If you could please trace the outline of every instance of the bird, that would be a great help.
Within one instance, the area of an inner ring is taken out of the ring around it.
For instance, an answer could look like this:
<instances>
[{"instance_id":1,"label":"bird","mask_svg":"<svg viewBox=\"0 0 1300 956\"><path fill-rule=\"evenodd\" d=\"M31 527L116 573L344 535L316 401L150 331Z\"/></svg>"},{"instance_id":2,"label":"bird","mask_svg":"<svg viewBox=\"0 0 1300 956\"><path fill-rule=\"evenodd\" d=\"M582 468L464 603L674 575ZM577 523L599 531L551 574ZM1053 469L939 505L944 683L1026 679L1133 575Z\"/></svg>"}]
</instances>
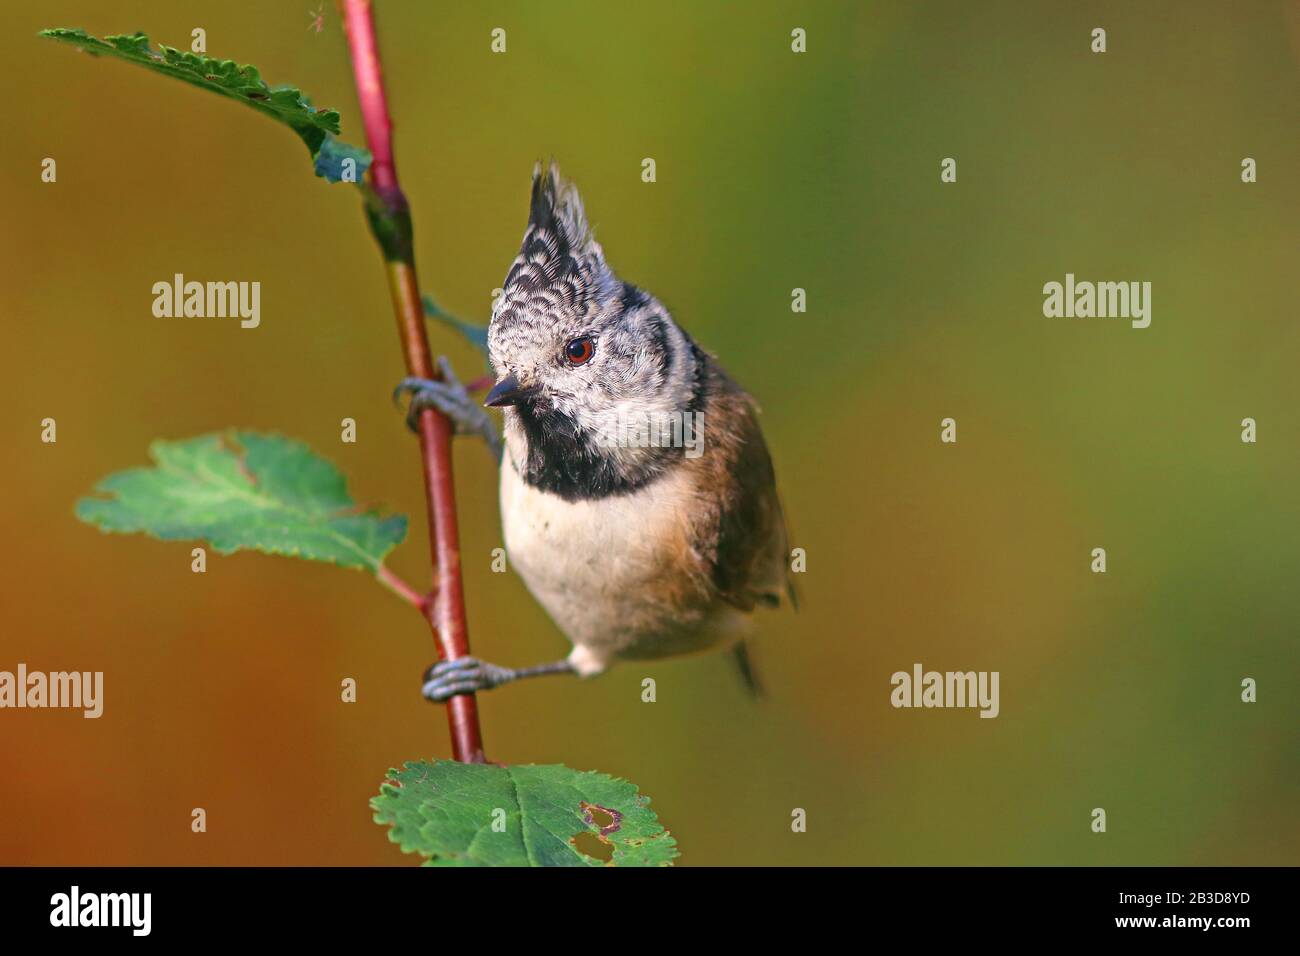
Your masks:
<instances>
[{"instance_id":1,"label":"bird","mask_svg":"<svg viewBox=\"0 0 1300 956\"><path fill-rule=\"evenodd\" d=\"M423 674L422 695L434 703L530 677L566 673L591 678L619 664L730 649L745 685L758 696L762 689L748 648L755 610L796 604L784 515L755 402L682 327L657 297L615 274L593 234L578 191L553 162L534 167L526 230L519 250L495 299L485 342L495 381L480 407L441 357L442 380L406 377L393 394L409 393L408 425L423 408L434 407L451 418L458 433L481 434L499 462L499 502L507 561L573 646L564 659L519 669L498 666L470 656L436 662ZM504 441L500 440L485 407L503 409Z\"/></svg>"}]
</instances>

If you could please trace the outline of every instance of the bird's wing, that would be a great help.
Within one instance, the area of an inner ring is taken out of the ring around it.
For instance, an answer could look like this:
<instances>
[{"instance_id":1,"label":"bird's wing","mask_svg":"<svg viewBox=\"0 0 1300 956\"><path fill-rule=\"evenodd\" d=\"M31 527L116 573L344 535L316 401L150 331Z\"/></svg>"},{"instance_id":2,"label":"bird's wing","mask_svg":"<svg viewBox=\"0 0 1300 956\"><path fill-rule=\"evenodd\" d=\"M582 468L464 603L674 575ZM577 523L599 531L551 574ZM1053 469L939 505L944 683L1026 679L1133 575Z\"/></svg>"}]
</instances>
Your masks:
<instances>
[{"instance_id":1,"label":"bird's wing","mask_svg":"<svg viewBox=\"0 0 1300 956\"><path fill-rule=\"evenodd\" d=\"M706 423L706 441L718 439L716 425L720 417L729 423L715 467L725 467L731 480L719 481L714 485L719 491L715 547L711 549L713 582L723 600L748 613L758 604L776 607L785 596L795 605L797 601L789 566L786 528L770 455L763 437L752 401L735 385L713 399L722 415L715 413L713 423Z\"/></svg>"}]
</instances>

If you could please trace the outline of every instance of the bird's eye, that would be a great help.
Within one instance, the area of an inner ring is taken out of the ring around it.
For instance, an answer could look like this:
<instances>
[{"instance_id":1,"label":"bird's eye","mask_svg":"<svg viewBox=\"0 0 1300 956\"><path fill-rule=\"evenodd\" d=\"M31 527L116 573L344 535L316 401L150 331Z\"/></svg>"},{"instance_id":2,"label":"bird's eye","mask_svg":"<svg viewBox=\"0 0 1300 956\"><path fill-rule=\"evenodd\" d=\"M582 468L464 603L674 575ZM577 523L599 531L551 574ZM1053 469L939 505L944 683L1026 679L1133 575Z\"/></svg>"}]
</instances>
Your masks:
<instances>
[{"instance_id":1,"label":"bird's eye","mask_svg":"<svg viewBox=\"0 0 1300 956\"><path fill-rule=\"evenodd\" d=\"M582 336L569 341L564 348L564 358L572 366L581 366L590 360L594 353L594 344L590 336Z\"/></svg>"}]
</instances>

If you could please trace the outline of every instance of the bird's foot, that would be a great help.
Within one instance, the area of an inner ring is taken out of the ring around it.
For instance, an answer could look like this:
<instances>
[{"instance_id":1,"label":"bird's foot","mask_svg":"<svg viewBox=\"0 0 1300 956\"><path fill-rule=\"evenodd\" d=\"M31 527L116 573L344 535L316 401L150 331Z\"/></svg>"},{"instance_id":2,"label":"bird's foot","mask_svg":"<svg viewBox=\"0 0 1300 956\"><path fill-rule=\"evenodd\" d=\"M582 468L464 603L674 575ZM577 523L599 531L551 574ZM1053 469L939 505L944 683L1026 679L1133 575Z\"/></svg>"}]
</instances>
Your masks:
<instances>
[{"instance_id":1,"label":"bird's foot","mask_svg":"<svg viewBox=\"0 0 1300 956\"><path fill-rule=\"evenodd\" d=\"M571 674L576 671L568 658L556 661L518 669L504 668L481 661L473 657L465 657L452 660L439 661L429 667L424 674L422 692L424 697L433 702L444 702L456 695L487 690L518 679L556 674Z\"/></svg>"},{"instance_id":2,"label":"bird's foot","mask_svg":"<svg viewBox=\"0 0 1300 956\"><path fill-rule=\"evenodd\" d=\"M464 657L451 660L442 660L430 666L426 671L423 678L422 694L428 701L442 703L459 694L473 693L494 688L515 679L518 675L515 671L484 662L472 657Z\"/></svg>"},{"instance_id":3,"label":"bird's foot","mask_svg":"<svg viewBox=\"0 0 1300 956\"><path fill-rule=\"evenodd\" d=\"M487 443L490 451L499 462L501 455L501 442L494 423L480 404L471 397L466 387L459 381L446 357L439 357L438 361L443 377L441 381L410 376L401 380L393 392L394 402L398 402L403 392L411 395L407 413L407 425L414 431L418 430L418 418L421 411L431 408L443 413L452 423L457 434L480 435Z\"/></svg>"}]
</instances>

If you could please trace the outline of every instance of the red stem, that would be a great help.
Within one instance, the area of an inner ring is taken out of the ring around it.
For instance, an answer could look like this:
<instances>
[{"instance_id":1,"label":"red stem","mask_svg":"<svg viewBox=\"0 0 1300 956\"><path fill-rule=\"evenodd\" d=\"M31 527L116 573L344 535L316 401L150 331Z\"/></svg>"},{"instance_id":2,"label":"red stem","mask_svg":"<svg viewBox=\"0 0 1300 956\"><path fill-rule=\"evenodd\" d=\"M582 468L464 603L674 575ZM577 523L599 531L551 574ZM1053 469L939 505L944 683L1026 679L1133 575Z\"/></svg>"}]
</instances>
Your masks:
<instances>
[{"instance_id":1,"label":"red stem","mask_svg":"<svg viewBox=\"0 0 1300 956\"><path fill-rule=\"evenodd\" d=\"M387 587L404 600L420 611L422 615L427 615L431 596L422 594L403 579L392 571L387 566L380 564L376 572L376 576L380 583Z\"/></svg>"},{"instance_id":2,"label":"red stem","mask_svg":"<svg viewBox=\"0 0 1300 956\"><path fill-rule=\"evenodd\" d=\"M392 125L385 95L370 0L344 0L344 15L358 97L372 159L366 201L370 225L385 256L392 298L408 374L424 378L439 378L427 341L420 291L411 249L410 219L406 199L399 185L392 147ZM418 419L432 556L436 578L434 597L424 608L445 660L469 656L456 517L451 452L452 426L444 416L433 410L424 410ZM463 762L485 762L475 696L459 695L449 700L448 709L453 759Z\"/></svg>"}]
</instances>

